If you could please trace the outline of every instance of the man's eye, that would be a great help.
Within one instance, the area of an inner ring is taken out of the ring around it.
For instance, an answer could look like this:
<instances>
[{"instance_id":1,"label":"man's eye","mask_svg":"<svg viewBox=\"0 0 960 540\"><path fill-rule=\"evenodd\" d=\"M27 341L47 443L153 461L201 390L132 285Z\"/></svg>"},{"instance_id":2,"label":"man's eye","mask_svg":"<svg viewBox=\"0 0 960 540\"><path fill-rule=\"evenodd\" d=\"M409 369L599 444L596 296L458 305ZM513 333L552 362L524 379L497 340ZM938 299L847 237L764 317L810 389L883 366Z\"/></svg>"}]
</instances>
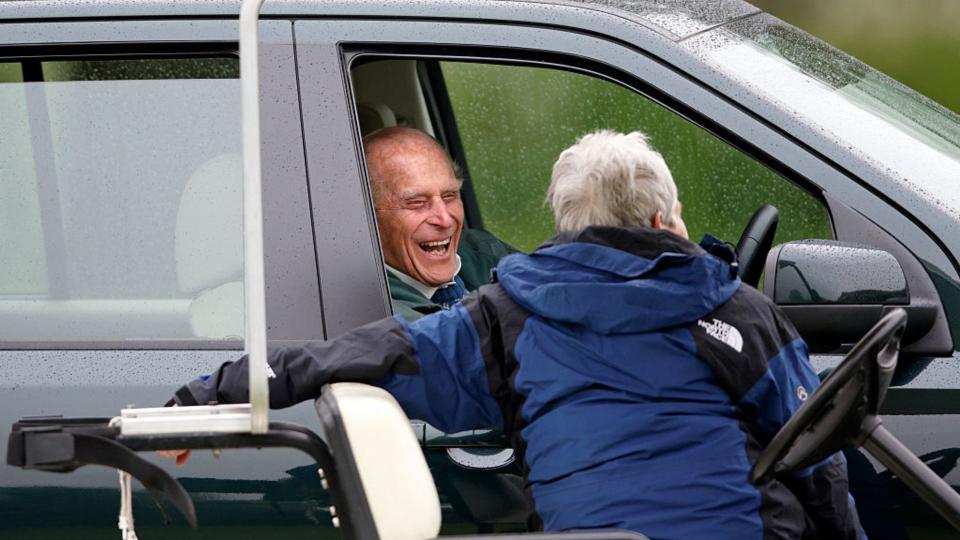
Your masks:
<instances>
[{"instance_id":1,"label":"man's eye","mask_svg":"<svg viewBox=\"0 0 960 540\"><path fill-rule=\"evenodd\" d=\"M459 199L459 195L458 192L449 192L451 193L447 193L443 194L443 200L447 202L451 202L455 201Z\"/></svg>"},{"instance_id":2,"label":"man's eye","mask_svg":"<svg viewBox=\"0 0 960 540\"><path fill-rule=\"evenodd\" d=\"M427 201L423 200L409 200L405 203L405 207L411 209L421 209L427 206Z\"/></svg>"}]
</instances>

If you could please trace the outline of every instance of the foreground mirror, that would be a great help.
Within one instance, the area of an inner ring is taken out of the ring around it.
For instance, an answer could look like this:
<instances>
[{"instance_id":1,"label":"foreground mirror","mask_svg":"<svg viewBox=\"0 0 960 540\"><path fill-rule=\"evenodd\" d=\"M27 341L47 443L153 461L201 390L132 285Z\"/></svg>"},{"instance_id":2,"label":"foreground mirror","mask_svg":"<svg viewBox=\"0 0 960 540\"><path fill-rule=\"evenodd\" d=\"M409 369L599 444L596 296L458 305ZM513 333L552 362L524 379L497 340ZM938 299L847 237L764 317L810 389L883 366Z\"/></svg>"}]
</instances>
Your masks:
<instances>
[{"instance_id":1,"label":"foreground mirror","mask_svg":"<svg viewBox=\"0 0 960 540\"><path fill-rule=\"evenodd\" d=\"M909 316L903 344L908 345L929 333L940 311L939 299L917 297L899 261L887 251L852 243L822 240L804 240L785 243L774 247L768 255L765 266L764 291L787 315L807 342L813 352L831 352L855 342L887 312L896 307L904 308ZM928 352L934 352L941 345L934 345Z\"/></svg>"}]
</instances>

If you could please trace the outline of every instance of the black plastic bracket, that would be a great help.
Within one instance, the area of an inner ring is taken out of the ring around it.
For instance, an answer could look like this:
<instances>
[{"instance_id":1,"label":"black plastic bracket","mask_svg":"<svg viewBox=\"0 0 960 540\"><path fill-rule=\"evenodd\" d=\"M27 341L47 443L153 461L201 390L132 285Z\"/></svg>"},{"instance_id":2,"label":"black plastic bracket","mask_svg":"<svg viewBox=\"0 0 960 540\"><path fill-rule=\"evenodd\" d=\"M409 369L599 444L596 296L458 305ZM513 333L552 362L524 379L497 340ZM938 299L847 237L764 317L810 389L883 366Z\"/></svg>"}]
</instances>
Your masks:
<instances>
[{"instance_id":1,"label":"black plastic bracket","mask_svg":"<svg viewBox=\"0 0 960 540\"><path fill-rule=\"evenodd\" d=\"M197 528L197 516L191 499L182 486L163 469L139 456L136 452L160 450L215 448L254 448L283 447L299 449L315 460L321 468L334 471L334 463L325 443L316 434L304 427L292 423L272 422L265 434L233 433L218 433L123 437L118 428L110 425L110 418L69 418L49 417L26 417L13 424L7 446L7 464L15 467L51 472L68 473L86 465L101 465L125 471L142 483L169 523L161 501L164 496L170 500L192 527ZM342 495L331 484L331 495L337 505Z\"/></svg>"}]
</instances>

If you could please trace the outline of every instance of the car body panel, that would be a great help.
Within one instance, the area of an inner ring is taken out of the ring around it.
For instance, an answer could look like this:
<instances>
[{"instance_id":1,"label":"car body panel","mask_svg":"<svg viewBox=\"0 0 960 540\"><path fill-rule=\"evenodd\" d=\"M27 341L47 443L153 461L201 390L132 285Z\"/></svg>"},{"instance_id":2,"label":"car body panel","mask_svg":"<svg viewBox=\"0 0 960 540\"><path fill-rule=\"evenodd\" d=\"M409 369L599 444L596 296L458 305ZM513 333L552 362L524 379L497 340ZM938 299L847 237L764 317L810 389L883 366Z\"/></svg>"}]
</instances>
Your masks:
<instances>
[{"instance_id":1,"label":"car body panel","mask_svg":"<svg viewBox=\"0 0 960 540\"><path fill-rule=\"evenodd\" d=\"M560 67L601 77L641 92L762 161L836 209L840 204L864 218L862 225L834 219L836 238L874 244L882 232L904 247L898 258L915 257L938 281L942 299L954 294L947 314L956 319L960 219L925 192L922 182L905 182L810 123L717 63L717 47L734 47L744 39L734 25L785 26L744 2L543 2L430 0L416 3L267 1L262 24L261 73L268 337L272 342L325 338L390 313L390 304L360 147L349 77L350 60L358 54L487 59ZM0 422L35 414L104 415L132 402L140 406L162 404L177 385L238 355L241 342L0 343ZM185 50L236 47L238 1L16 2L0 2L0 55L69 55L94 44L100 54L163 45ZM228 526L283 527L284 536L331 535L326 500L304 458L290 452L231 452L218 462L203 454L175 473L197 500L202 530L208 536L231 534ZM48 475L0 468L0 536L116 534L109 525L116 510L115 473L104 469L83 469L72 475ZM903 356L886 408L888 427L915 452L935 460L950 484L960 485L956 463L960 437L960 354L947 357ZM441 491L445 522L451 531L489 531L522 527L517 466L501 459L496 474L466 467L472 459L448 455L447 447L491 446L502 441L484 432L446 436L423 428L424 442ZM313 408L303 404L271 417L314 426ZM150 530L161 522L138 491L138 520ZM814 358L819 371L837 364L838 355ZM923 528L926 514L916 510L911 526ZM53 517L37 501L59 509ZM182 536L180 527L159 534Z\"/></svg>"},{"instance_id":2,"label":"car body panel","mask_svg":"<svg viewBox=\"0 0 960 540\"><path fill-rule=\"evenodd\" d=\"M577 9L568 13L580 16L590 12L610 13L642 24L671 39L681 39L761 11L743 0L720 0L624 1L608 0L566 1L562 0L490 1L464 3L453 0L431 0L414 4L335 0L323 3L323 9L318 11L316 2L298 0L269 0L261 8L261 17L288 16L334 16L391 17L403 16L483 19L524 20L534 13L556 17L555 6L565 6ZM174 5L160 0L114 0L92 4L82 1L38 2L34 0L11 0L0 6L0 19L132 17L191 17L206 16L237 17L240 0L185 0Z\"/></svg>"}]
</instances>

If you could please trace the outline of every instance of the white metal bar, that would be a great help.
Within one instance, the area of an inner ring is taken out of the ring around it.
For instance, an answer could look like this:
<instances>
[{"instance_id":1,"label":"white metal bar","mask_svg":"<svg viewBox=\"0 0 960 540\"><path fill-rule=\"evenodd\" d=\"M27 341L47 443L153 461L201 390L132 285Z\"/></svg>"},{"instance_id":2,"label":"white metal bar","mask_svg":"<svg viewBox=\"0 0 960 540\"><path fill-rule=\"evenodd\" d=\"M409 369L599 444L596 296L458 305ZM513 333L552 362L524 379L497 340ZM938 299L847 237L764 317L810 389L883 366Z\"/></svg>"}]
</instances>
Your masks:
<instances>
[{"instance_id":1,"label":"white metal bar","mask_svg":"<svg viewBox=\"0 0 960 540\"><path fill-rule=\"evenodd\" d=\"M251 419L251 404L229 405L122 409L119 424L122 436L187 434L204 433L246 433L250 431Z\"/></svg>"},{"instance_id":2,"label":"white metal bar","mask_svg":"<svg viewBox=\"0 0 960 540\"><path fill-rule=\"evenodd\" d=\"M266 433L268 426L269 390L267 380L266 330L262 211L258 59L259 49L258 22L260 9L264 0L243 0L240 13L240 60L243 148L244 198L244 264L245 340L249 371L250 407L250 432L255 433Z\"/></svg>"}]
</instances>

